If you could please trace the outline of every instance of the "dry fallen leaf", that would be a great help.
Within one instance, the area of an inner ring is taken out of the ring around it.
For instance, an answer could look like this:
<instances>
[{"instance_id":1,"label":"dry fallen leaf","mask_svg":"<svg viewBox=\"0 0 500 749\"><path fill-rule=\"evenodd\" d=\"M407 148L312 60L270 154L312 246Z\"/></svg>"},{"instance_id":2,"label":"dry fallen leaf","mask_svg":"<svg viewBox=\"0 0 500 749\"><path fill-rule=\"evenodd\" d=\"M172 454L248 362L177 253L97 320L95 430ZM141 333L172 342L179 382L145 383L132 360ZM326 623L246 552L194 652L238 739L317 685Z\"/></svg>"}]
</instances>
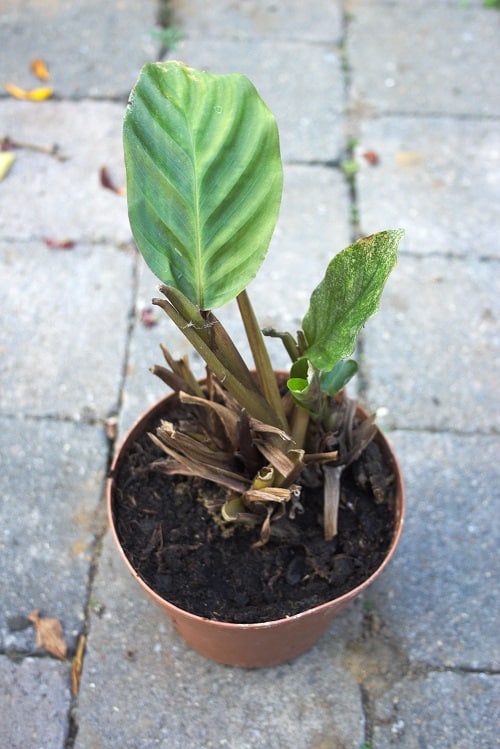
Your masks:
<instances>
[{"instance_id":1,"label":"dry fallen leaf","mask_svg":"<svg viewBox=\"0 0 500 749\"><path fill-rule=\"evenodd\" d=\"M47 246L51 249L62 249L66 250L71 249L75 246L75 241L68 239L60 240L45 238L44 241Z\"/></svg>"},{"instance_id":2,"label":"dry fallen leaf","mask_svg":"<svg viewBox=\"0 0 500 749\"><path fill-rule=\"evenodd\" d=\"M396 153L395 159L398 164L402 166L411 166L420 164L423 160L424 156L422 153L414 151L401 151Z\"/></svg>"},{"instance_id":3,"label":"dry fallen leaf","mask_svg":"<svg viewBox=\"0 0 500 749\"><path fill-rule=\"evenodd\" d=\"M21 100L42 101L53 95L53 89L48 87L43 87L32 89L28 91L10 83L5 83L4 86L8 93L14 97Z\"/></svg>"},{"instance_id":4,"label":"dry fallen leaf","mask_svg":"<svg viewBox=\"0 0 500 749\"><path fill-rule=\"evenodd\" d=\"M85 651L86 641L86 636L82 634L79 639L75 656L73 661L72 672L72 691L74 696L77 696L79 690L79 686L82 667L83 657Z\"/></svg>"},{"instance_id":5,"label":"dry fallen leaf","mask_svg":"<svg viewBox=\"0 0 500 749\"><path fill-rule=\"evenodd\" d=\"M29 615L28 619L34 624L36 632L36 645L58 658L62 660L66 659L67 647L64 639L62 627L58 619L46 617L40 617L39 612L36 610Z\"/></svg>"},{"instance_id":6,"label":"dry fallen leaf","mask_svg":"<svg viewBox=\"0 0 500 749\"><path fill-rule=\"evenodd\" d=\"M108 440L113 441L116 439L118 432L118 420L116 416L110 416L105 421L105 433Z\"/></svg>"},{"instance_id":7,"label":"dry fallen leaf","mask_svg":"<svg viewBox=\"0 0 500 749\"><path fill-rule=\"evenodd\" d=\"M87 543L83 541L77 541L71 545L71 550L70 554L72 559L76 558L85 552L87 548Z\"/></svg>"},{"instance_id":8,"label":"dry fallen leaf","mask_svg":"<svg viewBox=\"0 0 500 749\"><path fill-rule=\"evenodd\" d=\"M379 156L376 152L372 150L369 150L364 153L363 152L363 157L370 165L375 166L379 163Z\"/></svg>"},{"instance_id":9,"label":"dry fallen leaf","mask_svg":"<svg viewBox=\"0 0 500 749\"><path fill-rule=\"evenodd\" d=\"M15 155L11 152L6 151L4 152L0 152L0 181L2 181L7 175L12 165L15 160Z\"/></svg>"},{"instance_id":10,"label":"dry fallen leaf","mask_svg":"<svg viewBox=\"0 0 500 749\"><path fill-rule=\"evenodd\" d=\"M51 97L53 93L53 88L49 87L42 87L36 88L31 90L27 92L27 99L33 101L42 101L47 99Z\"/></svg>"},{"instance_id":11,"label":"dry fallen leaf","mask_svg":"<svg viewBox=\"0 0 500 749\"><path fill-rule=\"evenodd\" d=\"M143 325L147 328L154 327L158 322L158 317L153 308L147 307L141 311L140 318Z\"/></svg>"},{"instance_id":12,"label":"dry fallen leaf","mask_svg":"<svg viewBox=\"0 0 500 749\"><path fill-rule=\"evenodd\" d=\"M48 69L44 60L40 58L36 58L31 62L30 69L33 74L41 80L45 81L49 80L50 76Z\"/></svg>"},{"instance_id":13,"label":"dry fallen leaf","mask_svg":"<svg viewBox=\"0 0 500 749\"><path fill-rule=\"evenodd\" d=\"M126 190L124 187L118 188L112 181L106 166L102 166L100 169L100 179L101 185L105 188L110 190L120 195L126 195Z\"/></svg>"}]
</instances>

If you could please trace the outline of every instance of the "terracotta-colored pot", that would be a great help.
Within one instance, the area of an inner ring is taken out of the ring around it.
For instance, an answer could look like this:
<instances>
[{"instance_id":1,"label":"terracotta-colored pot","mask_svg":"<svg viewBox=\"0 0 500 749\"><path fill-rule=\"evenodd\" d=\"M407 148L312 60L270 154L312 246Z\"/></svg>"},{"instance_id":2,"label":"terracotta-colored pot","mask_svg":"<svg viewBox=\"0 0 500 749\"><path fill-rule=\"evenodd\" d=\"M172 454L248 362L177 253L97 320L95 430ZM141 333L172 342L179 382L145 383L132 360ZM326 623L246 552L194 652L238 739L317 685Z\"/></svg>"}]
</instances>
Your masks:
<instances>
[{"instance_id":1,"label":"terracotta-colored pot","mask_svg":"<svg viewBox=\"0 0 500 749\"><path fill-rule=\"evenodd\" d=\"M382 572L388 564L394 553L402 531L405 505L403 478L397 459L385 436L378 430L375 439L379 447L392 464L395 478L394 488L395 520L393 537L385 559L373 574L361 584L344 595L299 614L275 621L251 624L228 623L207 619L180 609L158 595L137 573L124 553L117 535L114 519L114 507L116 499L116 489L114 477L127 456L128 450L138 437L151 429L152 424L161 416L165 415L171 402L175 395L169 395L145 412L127 434L113 461L110 478L107 483L107 509L111 531L127 567L140 585L159 606L166 611L178 632L192 648L207 657L224 664L250 668L272 666L291 660L308 650L328 628L334 617L365 590ZM365 412L358 407L361 414L366 416Z\"/></svg>"}]
</instances>

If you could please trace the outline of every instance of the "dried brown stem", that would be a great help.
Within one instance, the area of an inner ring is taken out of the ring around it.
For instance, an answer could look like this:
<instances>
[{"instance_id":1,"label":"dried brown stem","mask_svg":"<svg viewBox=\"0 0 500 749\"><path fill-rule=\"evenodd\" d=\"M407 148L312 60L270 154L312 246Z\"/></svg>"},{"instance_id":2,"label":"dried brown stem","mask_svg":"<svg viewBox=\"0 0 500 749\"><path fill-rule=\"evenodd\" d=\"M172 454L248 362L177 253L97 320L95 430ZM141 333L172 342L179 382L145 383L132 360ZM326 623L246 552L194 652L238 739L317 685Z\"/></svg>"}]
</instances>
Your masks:
<instances>
[{"instance_id":1,"label":"dried brown stem","mask_svg":"<svg viewBox=\"0 0 500 749\"><path fill-rule=\"evenodd\" d=\"M2 136L0 139L0 147L4 148L23 149L30 150L46 154L60 161L66 161L69 157L61 153L60 153L58 144L54 144L50 146L45 144L36 144L23 141L20 141L13 139L9 136Z\"/></svg>"}]
</instances>

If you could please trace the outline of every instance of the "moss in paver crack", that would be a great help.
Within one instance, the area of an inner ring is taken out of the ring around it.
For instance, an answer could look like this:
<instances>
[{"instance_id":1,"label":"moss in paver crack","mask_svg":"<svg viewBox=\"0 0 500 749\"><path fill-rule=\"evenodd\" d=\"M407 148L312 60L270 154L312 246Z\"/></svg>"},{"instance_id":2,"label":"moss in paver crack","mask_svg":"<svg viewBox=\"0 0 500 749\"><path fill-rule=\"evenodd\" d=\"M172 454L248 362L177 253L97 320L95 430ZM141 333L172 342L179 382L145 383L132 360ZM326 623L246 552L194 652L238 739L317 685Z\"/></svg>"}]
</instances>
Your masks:
<instances>
[{"instance_id":1,"label":"moss in paver crack","mask_svg":"<svg viewBox=\"0 0 500 749\"><path fill-rule=\"evenodd\" d=\"M159 29L154 29L149 33L160 42L161 46L158 57L162 58L169 52L173 52L180 41L184 38L184 34L178 25L174 10L172 7L170 0L160 0L156 18Z\"/></svg>"}]
</instances>

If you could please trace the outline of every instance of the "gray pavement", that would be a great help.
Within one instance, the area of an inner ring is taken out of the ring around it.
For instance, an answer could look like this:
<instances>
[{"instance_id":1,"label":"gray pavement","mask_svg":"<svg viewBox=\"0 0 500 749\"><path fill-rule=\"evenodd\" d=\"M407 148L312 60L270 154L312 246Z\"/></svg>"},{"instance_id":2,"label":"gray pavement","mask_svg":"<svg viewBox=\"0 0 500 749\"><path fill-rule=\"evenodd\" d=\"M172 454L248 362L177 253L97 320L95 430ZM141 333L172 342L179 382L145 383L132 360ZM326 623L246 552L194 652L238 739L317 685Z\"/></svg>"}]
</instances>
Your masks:
<instances>
[{"instance_id":1,"label":"gray pavement","mask_svg":"<svg viewBox=\"0 0 500 749\"><path fill-rule=\"evenodd\" d=\"M16 101L0 91L0 136L36 146L57 146L65 160L28 147L17 149L15 165L0 186L0 535L0 747L7 749L180 749L292 747L299 749L493 749L498 746L499 662L498 634L499 362L500 101L498 91L500 13L477 0L298 0L267 2L260 0L174 0L169 6L184 37L170 56L214 72L240 71L249 75L278 118L285 164L285 193L279 226L259 281L249 290L263 325L296 327L331 255L349 242L354 232L402 226L407 230L398 267L391 278L380 312L363 331L359 396L377 411L399 455L407 483L408 519L397 556L380 581L336 621L315 648L291 664L252 672L219 666L190 651L126 572L107 532L103 509L104 477L112 448L103 432L106 418L116 416L121 434L165 390L148 372L164 340L179 354L187 352L185 341L162 319L151 329L141 325L140 313L154 295L156 282L135 252L127 222L125 198L100 186L99 170L104 165L118 187L124 182L120 124L129 91L143 63L161 55L161 42L151 34L169 3L125 0L90 2L0 0L0 79L28 88L38 85L28 67L38 55L48 62L55 97L40 103ZM25 618L35 609L61 621L69 651L65 662L36 647L34 631ZM352 192L339 166L353 137L358 168ZM83 635L87 640L78 694L72 692L72 660ZM44 240L73 240L72 249L50 249ZM269 303L275 287L288 289L274 309ZM277 345L274 361L279 368L287 362ZM375 166L364 157L370 150L379 158ZM231 306L220 315L233 325Z\"/></svg>"}]
</instances>

